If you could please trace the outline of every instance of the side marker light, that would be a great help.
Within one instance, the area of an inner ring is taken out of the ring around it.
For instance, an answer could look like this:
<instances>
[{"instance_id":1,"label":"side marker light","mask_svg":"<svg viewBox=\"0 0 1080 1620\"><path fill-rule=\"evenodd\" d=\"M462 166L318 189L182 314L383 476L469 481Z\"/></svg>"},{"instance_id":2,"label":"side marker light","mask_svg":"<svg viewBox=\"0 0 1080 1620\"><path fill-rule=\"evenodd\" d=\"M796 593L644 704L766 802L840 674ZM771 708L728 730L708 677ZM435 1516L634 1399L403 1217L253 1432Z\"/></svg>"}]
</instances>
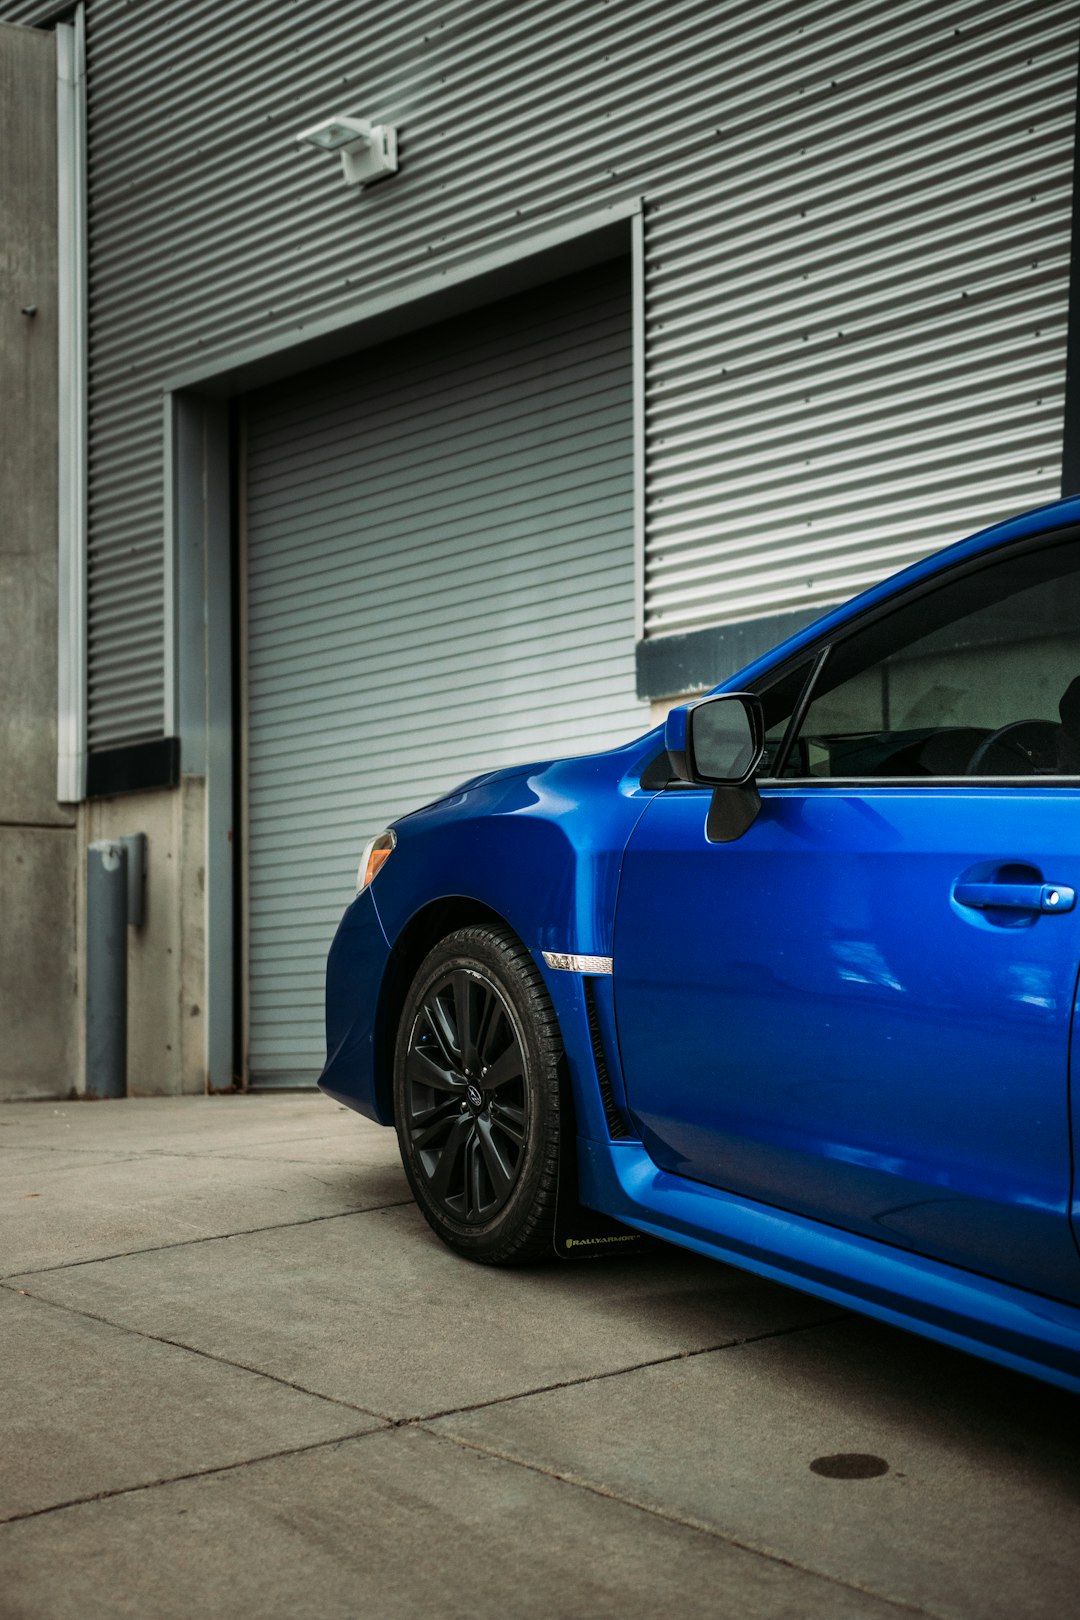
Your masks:
<instances>
[{"instance_id":1,"label":"side marker light","mask_svg":"<svg viewBox=\"0 0 1080 1620\"><path fill-rule=\"evenodd\" d=\"M546 965L552 969L599 976L613 974L613 958L604 956L584 955L543 951L543 957Z\"/></svg>"},{"instance_id":2,"label":"side marker light","mask_svg":"<svg viewBox=\"0 0 1080 1620\"><path fill-rule=\"evenodd\" d=\"M396 846L396 834L390 829L372 838L366 845L361 856L357 873L357 894L362 893L372 882Z\"/></svg>"}]
</instances>

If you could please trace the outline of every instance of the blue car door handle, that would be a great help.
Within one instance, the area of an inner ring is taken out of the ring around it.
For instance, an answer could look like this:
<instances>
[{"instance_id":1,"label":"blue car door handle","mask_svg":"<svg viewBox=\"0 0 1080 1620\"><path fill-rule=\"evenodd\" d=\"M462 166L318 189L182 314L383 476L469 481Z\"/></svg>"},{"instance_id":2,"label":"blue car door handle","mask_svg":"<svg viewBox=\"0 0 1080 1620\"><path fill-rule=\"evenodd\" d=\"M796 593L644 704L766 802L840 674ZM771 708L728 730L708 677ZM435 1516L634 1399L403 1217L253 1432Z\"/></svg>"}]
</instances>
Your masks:
<instances>
[{"instance_id":1,"label":"blue car door handle","mask_svg":"<svg viewBox=\"0 0 1080 1620\"><path fill-rule=\"evenodd\" d=\"M1043 913L1068 912L1076 906L1076 893L1074 889L1056 884L991 883L961 882L954 885L953 894L958 904L979 910L995 908Z\"/></svg>"}]
</instances>

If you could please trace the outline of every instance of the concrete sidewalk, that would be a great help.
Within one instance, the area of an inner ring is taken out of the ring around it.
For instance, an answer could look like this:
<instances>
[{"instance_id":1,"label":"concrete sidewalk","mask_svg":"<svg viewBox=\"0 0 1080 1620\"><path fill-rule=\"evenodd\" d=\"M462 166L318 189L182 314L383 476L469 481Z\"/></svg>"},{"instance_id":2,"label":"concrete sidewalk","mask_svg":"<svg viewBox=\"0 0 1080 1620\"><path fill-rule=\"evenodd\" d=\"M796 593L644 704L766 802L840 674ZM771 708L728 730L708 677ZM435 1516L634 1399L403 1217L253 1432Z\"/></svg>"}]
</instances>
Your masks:
<instances>
[{"instance_id":1,"label":"concrete sidewalk","mask_svg":"<svg viewBox=\"0 0 1080 1620\"><path fill-rule=\"evenodd\" d=\"M441 1248L410 1203L392 1137L316 1095L0 1106L0 1468L0 1618L191 1617L434 1617L753 1616L874 1620L903 1613L1009 1620L1074 1612L1080 1583L1080 1404L1073 1398L674 1249L656 1256L506 1273L468 1265ZM868 1456L862 1477L832 1477L828 1457Z\"/></svg>"}]
</instances>

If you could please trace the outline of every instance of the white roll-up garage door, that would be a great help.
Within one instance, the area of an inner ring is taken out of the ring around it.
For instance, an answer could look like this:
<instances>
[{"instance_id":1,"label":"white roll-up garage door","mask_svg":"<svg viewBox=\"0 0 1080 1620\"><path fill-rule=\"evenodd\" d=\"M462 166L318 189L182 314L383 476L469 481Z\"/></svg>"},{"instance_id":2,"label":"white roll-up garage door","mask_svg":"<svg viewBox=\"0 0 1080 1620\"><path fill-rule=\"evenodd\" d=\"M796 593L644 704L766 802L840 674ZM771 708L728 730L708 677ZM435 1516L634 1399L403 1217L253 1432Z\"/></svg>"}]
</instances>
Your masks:
<instances>
[{"instance_id":1,"label":"white roll-up garage door","mask_svg":"<svg viewBox=\"0 0 1080 1620\"><path fill-rule=\"evenodd\" d=\"M253 1084L312 1083L323 1062L323 971L328 944L352 889L360 846L389 821L484 768L613 745L647 728L648 708L635 697L631 327L628 264L604 265L358 355L250 398L247 410L247 552L248 1055Z\"/></svg>"}]
</instances>

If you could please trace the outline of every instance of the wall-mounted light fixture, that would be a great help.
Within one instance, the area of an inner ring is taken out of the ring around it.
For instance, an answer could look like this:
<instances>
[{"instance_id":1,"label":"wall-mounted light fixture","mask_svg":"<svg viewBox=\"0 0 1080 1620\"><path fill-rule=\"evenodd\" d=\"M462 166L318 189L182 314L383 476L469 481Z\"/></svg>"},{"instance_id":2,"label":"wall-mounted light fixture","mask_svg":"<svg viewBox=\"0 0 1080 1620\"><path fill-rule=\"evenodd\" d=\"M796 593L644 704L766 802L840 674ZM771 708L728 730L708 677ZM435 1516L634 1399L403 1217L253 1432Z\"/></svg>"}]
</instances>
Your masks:
<instances>
[{"instance_id":1,"label":"wall-mounted light fixture","mask_svg":"<svg viewBox=\"0 0 1080 1620\"><path fill-rule=\"evenodd\" d=\"M326 152L340 154L345 182L351 185L364 185L398 171L397 132L393 126L378 125L350 114L339 114L297 134L297 146L310 146Z\"/></svg>"}]
</instances>

